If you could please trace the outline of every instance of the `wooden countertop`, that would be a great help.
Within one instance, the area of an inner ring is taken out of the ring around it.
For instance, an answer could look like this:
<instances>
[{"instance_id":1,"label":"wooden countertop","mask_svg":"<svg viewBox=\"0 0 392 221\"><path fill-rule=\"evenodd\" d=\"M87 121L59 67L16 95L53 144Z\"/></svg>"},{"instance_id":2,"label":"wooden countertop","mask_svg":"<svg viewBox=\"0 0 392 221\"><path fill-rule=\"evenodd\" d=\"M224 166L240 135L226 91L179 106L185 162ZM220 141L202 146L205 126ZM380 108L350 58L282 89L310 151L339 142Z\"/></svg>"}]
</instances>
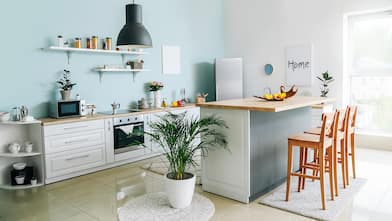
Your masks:
<instances>
[{"instance_id":1,"label":"wooden countertop","mask_svg":"<svg viewBox=\"0 0 392 221\"><path fill-rule=\"evenodd\" d=\"M183 107L172 107L156 109L143 109L139 111L141 112L135 112L123 114L109 115L103 114L99 114L99 113L92 116L90 115L84 117L66 118L61 119L51 118L46 118L38 119L44 127L45 126L54 125L68 123L73 123L85 121L99 120L102 119L108 119L116 117L122 117L136 115L155 113L160 112L164 112L176 110L186 109L191 108L197 106L194 104L188 104Z\"/></svg>"},{"instance_id":2,"label":"wooden countertop","mask_svg":"<svg viewBox=\"0 0 392 221\"><path fill-rule=\"evenodd\" d=\"M290 110L315 105L322 103L330 103L336 100L333 98L310 97L300 96L295 96L282 101L268 101L256 98L250 98L231 100L220 101L198 104L196 105L205 108L233 109L234 110L245 110L265 112L278 112Z\"/></svg>"}]
</instances>

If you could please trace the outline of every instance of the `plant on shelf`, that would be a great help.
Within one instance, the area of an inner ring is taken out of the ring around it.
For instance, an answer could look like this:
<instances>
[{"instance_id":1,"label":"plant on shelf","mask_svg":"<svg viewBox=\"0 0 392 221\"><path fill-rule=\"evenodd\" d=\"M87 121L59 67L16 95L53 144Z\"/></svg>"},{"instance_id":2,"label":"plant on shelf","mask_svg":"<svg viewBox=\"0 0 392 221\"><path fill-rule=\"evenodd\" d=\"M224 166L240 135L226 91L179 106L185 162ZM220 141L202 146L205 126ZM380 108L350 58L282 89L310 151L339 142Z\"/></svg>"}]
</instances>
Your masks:
<instances>
[{"instance_id":1,"label":"plant on shelf","mask_svg":"<svg viewBox=\"0 0 392 221\"><path fill-rule=\"evenodd\" d=\"M164 86L162 82L152 81L154 82L150 82L149 86L149 90L154 93L154 107L157 108L161 108L161 98L160 91Z\"/></svg>"},{"instance_id":2,"label":"plant on shelf","mask_svg":"<svg viewBox=\"0 0 392 221\"><path fill-rule=\"evenodd\" d=\"M62 100L69 100L70 98L70 94L72 89L76 84L77 83L72 83L70 76L71 74L69 70L65 69L64 69L63 73L63 77L58 81L57 82L59 86L60 90L61 89L60 93L61 93Z\"/></svg>"},{"instance_id":3,"label":"plant on shelf","mask_svg":"<svg viewBox=\"0 0 392 221\"><path fill-rule=\"evenodd\" d=\"M321 82L320 88L321 90L321 97L327 97L327 96L329 92L329 84L331 83L335 80L327 71L323 73L321 74L323 75L317 77Z\"/></svg>"},{"instance_id":4,"label":"plant on shelf","mask_svg":"<svg viewBox=\"0 0 392 221\"><path fill-rule=\"evenodd\" d=\"M156 121L149 124L151 129L150 132L144 132L156 143L161 147L169 163L169 172L165 175L166 185L166 191L171 205L175 208L184 208L190 205L193 195L195 184L195 175L186 171L192 166L198 166L194 156L201 154L202 157L206 157L209 149L223 148L227 150L227 143L226 136L222 130L229 128L224 121L214 116L209 116L201 119L187 116L187 112L179 114L168 113L162 116Z\"/></svg>"}]
</instances>

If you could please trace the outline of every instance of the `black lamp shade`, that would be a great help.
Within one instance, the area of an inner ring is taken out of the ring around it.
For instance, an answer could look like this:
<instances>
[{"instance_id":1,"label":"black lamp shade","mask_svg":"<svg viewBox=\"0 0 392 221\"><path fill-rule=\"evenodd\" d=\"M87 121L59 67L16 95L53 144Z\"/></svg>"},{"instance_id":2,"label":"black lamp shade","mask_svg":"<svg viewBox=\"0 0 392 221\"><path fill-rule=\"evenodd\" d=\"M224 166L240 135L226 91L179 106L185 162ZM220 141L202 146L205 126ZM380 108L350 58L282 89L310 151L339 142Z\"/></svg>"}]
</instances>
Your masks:
<instances>
[{"instance_id":1,"label":"black lamp shade","mask_svg":"<svg viewBox=\"0 0 392 221\"><path fill-rule=\"evenodd\" d=\"M126 7L126 23L119 33L117 40L117 46L120 48L152 48L152 41L151 37L149 33L142 23L142 9L141 5L133 4L127 4Z\"/></svg>"}]
</instances>

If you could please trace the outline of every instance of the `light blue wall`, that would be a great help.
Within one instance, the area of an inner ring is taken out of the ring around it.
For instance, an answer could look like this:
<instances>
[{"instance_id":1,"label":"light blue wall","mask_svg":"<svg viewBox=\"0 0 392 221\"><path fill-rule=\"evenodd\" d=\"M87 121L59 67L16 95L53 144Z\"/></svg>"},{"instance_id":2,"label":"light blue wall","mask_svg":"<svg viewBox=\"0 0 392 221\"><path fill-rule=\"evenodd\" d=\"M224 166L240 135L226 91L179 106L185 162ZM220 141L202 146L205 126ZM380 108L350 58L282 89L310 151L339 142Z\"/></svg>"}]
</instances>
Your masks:
<instances>
[{"instance_id":1,"label":"light blue wall","mask_svg":"<svg viewBox=\"0 0 392 221\"><path fill-rule=\"evenodd\" d=\"M223 56L223 0L140 0L136 3L142 4L143 10L144 23L153 38L154 48L146 50L151 54L143 57L147 67L153 71L138 74L134 83L130 74L121 74L109 73L104 75L101 82L98 74L90 70L94 67L106 64L121 64L121 56L85 54L72 54L70 68L73 80L79 84L73 91L73 95L79 93L87 102L96 104L99 111L108 110L114 100L121 103L124 107L146 95L144 91L144 83L155 80L164 82L166 86L161 93L170 100L180 98L179 92L181 88L186 88L188 95L193 98L198 91L207 92L213 95L213 65L214 58ZM67 67L65 53L46 52L39 49L55 43L55 37L59 34L69 38L97 35L101 37L111 36L114 40L125 22L125 5L131 1L119 0L70 0L66 1L58 0L39 0L35 1L5 1L0 8L0 111L8 111L14 106L23 104L28 106L35 117L47 116L48 102L59 94L54 82L60 77L59 72ZM181 46L182 54L182 73L178 75L162 75L161 48L162 44L175 45Z\"/></svg>"}]
</instances>

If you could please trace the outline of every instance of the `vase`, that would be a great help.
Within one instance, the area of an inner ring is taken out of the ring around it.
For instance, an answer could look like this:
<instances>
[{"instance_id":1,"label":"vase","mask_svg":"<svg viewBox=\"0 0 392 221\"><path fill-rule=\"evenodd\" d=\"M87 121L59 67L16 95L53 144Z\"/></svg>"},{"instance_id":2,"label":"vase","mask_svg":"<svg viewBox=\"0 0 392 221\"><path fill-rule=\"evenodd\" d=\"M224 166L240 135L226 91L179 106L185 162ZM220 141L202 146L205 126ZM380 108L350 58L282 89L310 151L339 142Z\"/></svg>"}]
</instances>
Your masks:
<instances>
[{"instance_id":1,"label":"vase","mask_svg":"<svg viewBox=\"0 0 392 221\"><path fill-rule=\"evenodd\" d=\"M165 190L169 200L171 206L176 209L182 209L187 207L191 204L194 192L196 179L194 174L189 173L185 173L186 177L185 179L181 180L176 180L170 177L170 172L169 174L165 174Z\"/></svg>"},{"instance_id":2,"label":"vase","mask_svg":"<svg viewBox=\"0 0 392 221\"><path fill-rule=\"evenodd\" d=\"M63 101L64 100L70 100L70 96L71 92L70 90L61 90L60 93Z\"/></svg>"},{"instance_id":3,"label":"vase","mask_svg":"<svg viewBox=\"0 0 392 221\"><path fill-rule=\"evenodd\" d=\"M161 108L161 98L160 91L158 90L153 92L154 96L154 107L157 108Z\"/></svg>"}]
</instances>

